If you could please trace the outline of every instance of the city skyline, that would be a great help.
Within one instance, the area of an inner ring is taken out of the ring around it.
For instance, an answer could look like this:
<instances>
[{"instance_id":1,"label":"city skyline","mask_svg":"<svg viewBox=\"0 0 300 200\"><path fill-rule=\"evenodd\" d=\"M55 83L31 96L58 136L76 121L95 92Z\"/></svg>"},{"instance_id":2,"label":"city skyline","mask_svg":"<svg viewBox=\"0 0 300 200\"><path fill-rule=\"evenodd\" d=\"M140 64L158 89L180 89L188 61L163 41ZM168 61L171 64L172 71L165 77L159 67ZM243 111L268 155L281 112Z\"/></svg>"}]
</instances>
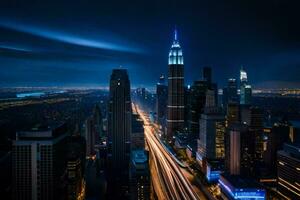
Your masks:
<instances>
[{"instance_id":1,"label":"city skyline","mask_svg":"<svg viewBox=\"0 0 300 200\"><path fill-rule=\"evenodd\" d=\"M300 199L300 59L298 46L300 42L296 3L279 0L223 1L149 1L78 1L74 2L46 0L42 2L27 2L9 1L0 3L0 168L1 175L0 192L3 199L62 200L93 200L97 199L150 200L291 200Z\"/></svg>"},{"instance_id":2,"label":"city skyline","mask_svg":"<svg viewBox=\"0 0 300 200\"><path fill-rule=\"evenodd\" d=\"M220 86L225 85L227 80L221 77L238 77L238 71L243 64L252 80L253 87L299 87L298 75L300 63L297 46L299 42L299 28L296 24L297 16L294 11L296 4L279 1L274 2L270 1L262 2L254 1L247 3L230 2L217 4L204 2L197 3L193 2L182 5L178 1L164 2L137 2L129 8L121 2L101 3L94 2L86 3L81 2L71 5L65 3L47 2L39 3L20 3L2 2L0 20L0 32L2 39L0 46L1 55L0 86L102 86L106 85L111 69L121 66L128 69L133 85L153 86L160 74L167 74L167 53L172 40L165 38L171 38L174 27L176 25L185 50L186 84L190 84L194 80L200 79L202 67L209 66L213 68L214 79ZM138 70L144 70L146 75L140 76ZM140 12L146 8L154 12ZM58 12L51 12L54 8ZM259 68L260 74L256 73Z\"/></svg>"}]
</instances>

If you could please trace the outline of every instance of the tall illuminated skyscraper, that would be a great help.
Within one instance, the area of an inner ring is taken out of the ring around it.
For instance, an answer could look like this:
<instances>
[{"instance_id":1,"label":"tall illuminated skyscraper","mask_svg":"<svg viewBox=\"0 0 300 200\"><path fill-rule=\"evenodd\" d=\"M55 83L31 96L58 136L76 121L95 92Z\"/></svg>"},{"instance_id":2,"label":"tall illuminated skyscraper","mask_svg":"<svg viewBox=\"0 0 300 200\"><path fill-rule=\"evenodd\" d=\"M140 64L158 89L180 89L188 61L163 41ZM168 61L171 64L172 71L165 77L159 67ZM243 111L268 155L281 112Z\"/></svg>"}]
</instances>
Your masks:
<instances>
[{"instance_id":1,"label":"tall illuminated skyscraper","mask_svg":"<svg viewBox=\"0 0 300 200\"><path fill-rule=\"evenodd\" d=\"M250 105L251 103L252 94L252 90L251 85L248 84L248 79L246 71L242 68L240 71L240 104L243 105Z\"/></svg>"},{"instance_id":2,"label":"tall illuminated skyscraper","mask_svg":"<svg viewBox=\"0 0 300 200\"><path fill-rule=\"evenodd\" d=\"M110 89L108 111L108 150L109 170L111 171L110 176L110 180L114 188L113 190L122 188L119 198L126 192L127 184L129 179L128 175L130 156L130 145L131 123L131 117L132 113L131 108L130 83L126 69L114 69L111 75L110 82Z\"/></svg>"},{"instance_id":3,"label":"tall illuminated skyscraper","mask_svg":"<svg viewBox=\"0 0 300 200\"><path fill-rule=\"evenodd\" d=\"M168 67L168 103L167 126L167 137L170 141L173 137L175 132L183 130L184 124L184 68L183 53L177 37L177 30L175 30L174 35L174 40L171 47L169 54Z\"/></svg>"},{"instance_id":4,"label":"tall illuminated skyscraper","mask_svg":"<svg viewBox=\"0 0 300 200\"><path fill-rule=\"evenodd\" d=\"M244 70L242 66L242 69L240 71L240 81L241 85L244 84L246 84L248 80L247 74L245 70Z\"/></svg>"}]
</instances>

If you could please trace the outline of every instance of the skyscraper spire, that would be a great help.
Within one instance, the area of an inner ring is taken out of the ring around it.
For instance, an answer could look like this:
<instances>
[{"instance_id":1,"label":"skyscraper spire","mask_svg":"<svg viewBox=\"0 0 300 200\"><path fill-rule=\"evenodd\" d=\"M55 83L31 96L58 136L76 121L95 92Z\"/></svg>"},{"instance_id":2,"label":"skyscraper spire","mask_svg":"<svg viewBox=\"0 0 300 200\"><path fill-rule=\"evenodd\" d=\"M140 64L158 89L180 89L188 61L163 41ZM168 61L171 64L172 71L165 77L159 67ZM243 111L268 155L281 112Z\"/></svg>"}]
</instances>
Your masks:
<instances>
[{"instance_id":1,"label":"skyscraper spire","mask_svg":"<svg viewBox=\"0 0 300 200\"><path fill-rule=\"evenodd\" d=\"M174 34L174 41L177 41L177 29L175 25Z\"/></svg>"},{"instance_id":2,"label":"skyscraper spire","mask_svg":"<svg viewBox=\"0 0 300 200\"><path fill-rule=\"evenodd\" d=\"M172 64L183 64L183 53L181 47L179 43L177 29L175 25L174 34L174 40L173 40L169 54L169 62L167 63Z\"/></svg>"}]
</instances>

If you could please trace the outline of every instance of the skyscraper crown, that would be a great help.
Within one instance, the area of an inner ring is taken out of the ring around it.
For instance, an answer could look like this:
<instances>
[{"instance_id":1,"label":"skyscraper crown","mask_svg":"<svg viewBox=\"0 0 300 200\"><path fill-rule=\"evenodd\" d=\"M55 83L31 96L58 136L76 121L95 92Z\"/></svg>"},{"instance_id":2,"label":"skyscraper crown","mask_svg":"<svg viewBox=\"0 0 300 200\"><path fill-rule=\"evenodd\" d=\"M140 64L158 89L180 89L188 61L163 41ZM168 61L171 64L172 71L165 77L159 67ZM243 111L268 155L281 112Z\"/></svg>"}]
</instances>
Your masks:
<instances>
[{"instance_id":1,"label":"skyscraper crown","mask_svg":"<svg viewBox=\"0 0 300 200\"><path fill-rule=\"evenodd\" d=\"M183 64L183 54L178 38L178 33L176 28L175 27L174 34L174 38L169 54L169 59L168 63L169 65L176 64Z\"/></svg>"},{"instance_id":2,"label":"skyscraper crown","mask_svg":"<svg viewBox=\"0 0 300 200\"><path fill-rule=\"evenodd\" d=\"M245 70L244 71L243 67L242 65L240 72L240 79L241 83L247 83L247 74Z\"/></svg>"}]
</instances>

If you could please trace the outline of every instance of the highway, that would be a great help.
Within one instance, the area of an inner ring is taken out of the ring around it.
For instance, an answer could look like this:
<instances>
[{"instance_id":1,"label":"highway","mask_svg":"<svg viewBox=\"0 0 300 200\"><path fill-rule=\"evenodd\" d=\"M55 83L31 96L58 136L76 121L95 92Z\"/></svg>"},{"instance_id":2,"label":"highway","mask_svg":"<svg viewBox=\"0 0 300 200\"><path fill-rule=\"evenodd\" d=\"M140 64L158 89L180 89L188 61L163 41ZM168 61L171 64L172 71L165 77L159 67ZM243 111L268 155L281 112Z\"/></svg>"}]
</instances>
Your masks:
<instances>
[{"instance_id":1,"label":"highway","mask_svg":"<svg viewBox=\"0 0 300 200\"><path fill-rule=\"evenodd\" d=\"M132 108L136 110L134 111L139 114L144 123L145 138L150 152L150 163L151 173L153 181L153 186L156 193L158 199L168 199L173 200L178 199L195 200L199 199L204 200L206 199L202 192L198 190L196 191L194 186L193 186L188 178L184 175L183 170L173 157L163 146L157 137L155 133L156 129L151 126L148 118L146 113L142 112L144 111L139 108L139 106L134 104Z\"/></svg>"}]
</instances>

